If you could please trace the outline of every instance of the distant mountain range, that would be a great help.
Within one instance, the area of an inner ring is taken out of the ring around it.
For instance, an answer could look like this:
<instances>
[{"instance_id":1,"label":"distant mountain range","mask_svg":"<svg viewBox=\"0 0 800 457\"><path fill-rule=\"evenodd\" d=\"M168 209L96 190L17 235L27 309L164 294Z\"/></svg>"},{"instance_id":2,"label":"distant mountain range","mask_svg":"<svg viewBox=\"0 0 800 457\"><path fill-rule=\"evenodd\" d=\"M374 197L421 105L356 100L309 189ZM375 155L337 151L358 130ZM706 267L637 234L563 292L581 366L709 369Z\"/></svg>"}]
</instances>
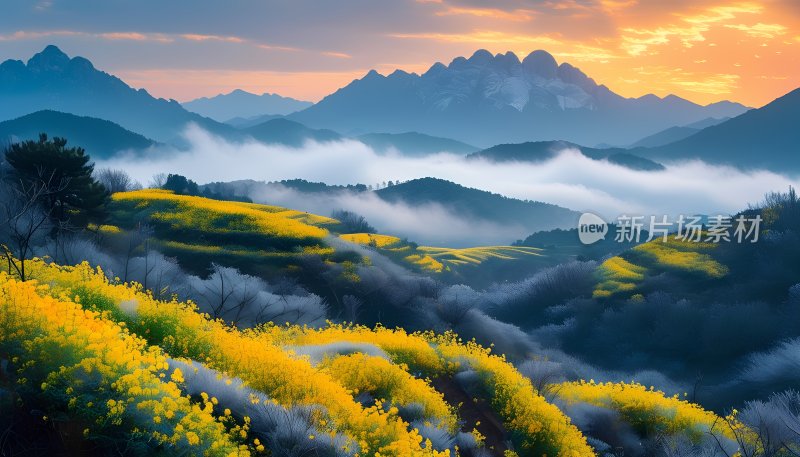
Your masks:
<instances>
[{"instance_id":1,"label":"distant mountain range","mask_svg":"<svg viewBox=\"0 0 800 457\"><path fill-rule=\"evenodd\" d=\"M646 170L660 170L660 163L678 159L696 159L748 168L760 167L780 171L800 171L799 134L795 124L800 117L800 92L794 91L761 108L748 111L744 106L726 101L703 107L671 95L663 98L649 95L634 99L620 97L567 63L558 64L546 51L535 51L521 61L512 53L494 55L480 50L468 59L458 57L447 66L437 63L421 76L398 71L384 77L373 71L306 109L282 117L274 113L239 117L228 125L186 110L176 102L152 97L144 90L135 90L116 77L98 70L84 57L71 58L52 45L26 61L8 60L0 64L0 122L0 140L11 135L21 138L35 138L39 132L62 136L101 158L120 150L146 148L157 142L185 146L181 133L190 122L226 139L240 141L250 137L262 142L299 146L309 139L320 142L351 138L363 142L380 153L394 149L406 155L424 155L444 150L498 161L509 160L542 161L564 147L577 148L588 157ZM236 91L212 102L226 103L237 98L273 100ZM579 144L633 144L633 149L584 147Z\"/></svg>"},{"instance_id":2,"label":"distant mountain range","mask_svg":"<svg viewBox=\"0 0 800 457\"><path fill-rule=\"evenodd\" d=\"M270 120L283 117L282 115L272 114L267 114L263 115L248 117L241 117L241 116L228 119L225 123L239 129L250 127L257 125Z\"/></svg>"},{"instance_id":3,"label":"distant mountain range","mask_svg":"<svg viewBox=\"0 0 800 457\"><path fill-rule=\"evenodd\" d=\"M502 143L561 139L581 144L629 144L653 132L711 117L734 117L748 109L738 103L724 102L701 106L673 95L662 98L652 95L632 99L619 96L567 63L558 64L546 51L534 51L521 61L512 52L495 55L480 49L469 58L459 57L446 66L438 62L422 75L397 71L384 77L374 70L305 110L289 115L292 119L316 128L330 128L349 135L377 132L396 133L410 131L450 138L484 147Z\"/></svg>"},{"instance_id":4,"label":"distant mountain range","mask_svg":"<svg viewBox=\"0 0 800 457\"><path fill-rule=\"evenodd\" d=\"M641 157L622 148L608 148L602 149L585 147L573 143L562 141L541 141L539 142L528 142L517 144L501 144L469 155L468 158L475 159L484 159L496 162L518 161L523 162L542 162L552 158L565 149L572 149L580 151L583 155L593 160L603 160L637 170L652 171L663 170L664 166L649 159Z\"/></svg>"},{"instance_id":5,"label":"distant mountain range","mask_svg":"<svg viewBox=\"0 0 800 457\"><path fill-rule=\"evenodd\" d=\"M240 130L245 134L263 143L272 144L281 144L294 147L299 147L309 140L320 142L325 142L338 140L342 138L339 134L330 130L322 129L311 129L299 123L283 118L277 118Z\"/></svg>"},{"instance_id":6,"label":"distant mountain range","mask_svg":"<svg viewBox=\"0 0 800 457\"><path fill-rule=\"evenodd\" d=\"M728 164L742 168L765 168L780 172L789 171L796 172L800 171L800 130L797 123L800 118L800 88L789 93L760 108L751 110L746 113L719 124L704 129L682 140L655 148L641 150L641 154L653 159L699 159L712 163Z\"/></svg>"},{"instance_id":7,"label":"distant mountain range","mask_svg":"<svg viewBox=\"0 0 800 457\"><path fill-rule=\"evenodd\" d=\"M674 126L656 133L648 136L630 145L629 148L646 147L656 147L665 145L688 137L698 132L703 129L726 121L731 118L726 117L724 118L709 118L696 122L682 126Z\"/></svg>"},{"instance_id":8,"label":"distant mountain range","mask_svg":"<svg viewBox=\"0 0 800 457\"><path fill-rule=\"evenodd\" d=\"M155 145L155 142L139 134L129 131L110 121L47 110L43 110L12 120L0 122L0 138L14 138L19 140L38 139L40 133L46 133L51 137L60 137L68 139L68 146L79 146L83 148L94 158L107 158L120 151L135 150L141 150Z\"/></svg>"},{"instance_id":9,"label":"distant mountain range","mask_svg":"<svg viewBox=\"0 0 800 457\"><path fill-rule=\"evenodd\" d=\"M188 123L193 122L213 133L227 137L237 134L234 128L185 110L178 102L155 98L142 89L133 89L118 78L96 69L89 60L81 57L70 58L58 48L51 45L24 63L18 60L8 60L0 64L0 120L12 119L42 110L53 110L83 116L89 116L111 121L129 130L161 142L178 142L180 134Z\"/></svg>"},{"instance_id":10,"label":"distant mountain range","mask_svg":"<svg viewBox=\"0 0 800 457\"><path fill-rule=\"evenodd\" d=\"M246 118L264 115L284 115L307 108L313 103L275 94L266 93L258 95L238 89L226 94L222 94L209 98L203 97L181 104L188 110L221 122L225 122L237 117Z\"/></svg>"},{"instance_id":11,"label":"distant mountain range","mask_svg":"<svg viewBox=\"0 0 800 457\"><path fill-rule=\"evenodd\" d=\"M480 148L447 138L436 137L416 132L406 132L402 133L373 133L361 135L355 139L369 146L377 152L384 153L393 150L405 155L412 156L422 156L442 152L447 152L457 154L468 154L476 151Z\"/></svg>"}]
</instances>

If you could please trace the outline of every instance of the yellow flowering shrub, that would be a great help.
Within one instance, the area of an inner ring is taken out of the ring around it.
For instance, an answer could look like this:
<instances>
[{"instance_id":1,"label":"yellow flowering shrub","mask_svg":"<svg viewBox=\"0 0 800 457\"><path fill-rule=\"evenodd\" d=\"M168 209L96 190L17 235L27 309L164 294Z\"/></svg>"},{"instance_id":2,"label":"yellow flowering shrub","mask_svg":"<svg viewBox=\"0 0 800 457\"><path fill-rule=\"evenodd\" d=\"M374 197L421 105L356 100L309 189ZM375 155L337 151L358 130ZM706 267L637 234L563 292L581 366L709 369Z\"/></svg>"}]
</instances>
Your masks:
<instances>
[{"instance_id":1,"label":"yellow flowering shrub","mask_svg":"<svg viewBox=\"0 0 800 457\"><path fill-rule=\"evenodd\" d=\"M329 322L327 326L322 328L311 328L294 326L290 327L266 326L260 330L262 336L282 345L322 345L337 342L367 343L380 347L389 355L394 363L409 368L417 374L428 376L433 376L445 372L448 367L428 341L416 334L410 334L402 329L394 329L378 326L373 329L359 325L334 324Z\"/></svg>"},{"instance_id":2,"label":"yellow flowering shrub","mask_svg":"<svg viewBox=\"0 0 800 457\"><path fill-rule=\"evenodd\" d=\"M542 249L533 247L515 246L488 246L465 248L454 248L421 246L405 243L398 237L388 235L368 233L339 234L340 238L353 243L370 246L380 249L389 256L396 257L392 254L405 254L397 259L402 260L425 270L432 272L440 273L452 267L457 267L463 265L479 265L490 259L514 260L527 256L541 256Z\"/></svg>"},{"instance_id":3,"label":"yellow flowering shrub","mask_svg":"<svg viewBox=\"0 0 800 457\"><path fill-rule=\"evenodd\" d=\"M314 367L306 360L294 356L280 346L271 344L264 332L253 330L241 331L197 312L193 303L167 302L155 300L138 285L110 284L100 270L93 269L86 263L73 267L50 265L35 259L31 264L31 276L51 285L53 294L74 295L76 291L91 291L89 296L80 298L85 307L115 307L108 313L126 324L131 330L144 337L150 344L159 346L172 357L185 357L200 361L210 367L236 376L247 382L250 387L263 392L284 406L315 405L323 407L328 417L317 418L330 432L341 431L358 443L363 452L403 455L438 455L437 451L422 447L422 439L417 430L409 430L404 422L393 412L386 412L378 405L365 408L355 401L351 392L322 370Z\"/></svg>"},{"instance_id":4,"label":"yellow flowering shrub","mask_svg":"<svg viewBox=\"0 0 800 457\"><path fill-rule=\"evenodd\" d=\"M542 249L538 248L521 246L488 246L465 248L447 248L437 247L421 246L417 249L444 264L461 265L479 265L490 259L513 260L526 256L541 256Z\"/></svg>"},{"instance_id":5,"label":"yellow flowering shrub","mask_svg":"<svg viewBox=\"0 0 800 457\"><path fill-rule=\"evenodd\" d=\"M331 357L321 364L328 373L347 388L355 392L368 392L378 399L390 401L393 405L406 406L415 403L422 405L425 418L434 418L452 432L456 430L458 420L453 411L452 407L445 402L443 395L431 387L426 381L414 377L401 367L381 357L371 356L360 353Z\"/></svg>"},{"instance_id":6,"label":"yellow flowering shrub","mask_svg":"<svg viewBox=\"0 0 800 457\"><path fill-rule=\"evenodd\" d=\"M708 279L718 279L728 274L728 268L708 254L719 246L712 243L684 241L671 236L665 241L658 239L638 245L621 256L612 257L601 264L597 270L599 280L593 293L594 298L608 297L622 293L633 293L646 276L658 274L665 271L693 274Z\"/></svg>"},{"instance_id":7,"label":"yellow flowering shrub","mask_svg":"<svg viewBox=\"0 0 800 457\"><path fill-rule=\"evenodd\" d=\"M103 234L110 235L115 235L121 233L121 229L114 225L106 225L88 224L87 229Z\"/></svg>"},{"instance_id":8,"label":"yellow flowering shrub","mask_svg":"<svg viewBox=\"0 0 800 457\"><path fill-rule=\"evenodd\" d=\"M365 455L431 456L448 455L449 451L438 452L398 415L397 407L420 403L427 421L440 423L453 433L459 426L456 409L427 380L450 377L463 370L473 370L487 395L487 401L508 432L519 455L594 456L585 438L562 411L537 393L530 381L502 357L473 342L462 342L455 334L408 333L404 330L329 323L324 329L270 324L243 331L199 313L192 302L158 301L136 284L119 284L108 280L101 270L84 264L64 268L36 259L29 261L30 283L20 283L0 272L0 347L24 361L18 373L22 384L39 388L40 394L62 399L75 414L92 418L95 427L127 427L163 445L190 447L190 454L223 455L246 450L247 424L231 426L231 413L207 395L198 403L181 394L185 373L168 367L167 357L189 359L242 381L281 406L316 406L310 420L321 434L344 435L349 441L346 450ZM642 433L687 433L692 437L707 432L719 418L695 405L634 384L600 384L578 382L560 384L553 389L566 402L583 402L614 409ZM358 352L324 358L315 367L308 356L297 354L290 347L321 345L345 342L374 345L388 355L388 359ZM635 281L644 273L635 264L621 259L608 265L618 278ZM355 397L366 391L379 401L364 407ZM260 451L265 445L253 442L250 449Z\"/></svg>"},{"instance_id":9,"label":"yellow flowering shrub","mask_svg":"<svg viewBox=\"0 0 800 457\"><path fill-rule=\"evenodd\" d=\"M598 268L598 273L602 279L597 285L593 293L594 297L606 297L614 294L618 292L629 291L635 289L636 285L644 279L646 268L632 263L622 257L616 256L603 262Z\"/></svg>"},{"instance_id":10,"label":"yellow flowering shrub","mask_svg":"<svg viewBox=\"0 0 800 457\"><path fill-rule=\"evenodd\" d=\"M453 334L437 335L431 333L409 334L399 329L392 330L381 327L371 330L362 326L333 325L322 329L295 329L281 336L278 329L272 331L273 338L294 344L324 344L336 341L345 341L374 344L387 352L394 362L404 364L413 370L426 373L431 376L451 374L462 368L468 368L476 371L492 396L490 403L521 447L531 455L544 455L590 456L594 454L583 436L560 410L535 392L530 382L509 363L473 342L463 344Z\"/></svg>"},{"instance_id":11,"label":"yellow flowering shrub","mask_svg":"<svg viewBox=\"0 0 800 457\"><path fill-rule=\"evenodd\" d=\"M429 255L411 254L413 255L406 256L404 260L412 264L416 265L424 270L427 270L435 272L440 272L444 269L444 265L440 262Z\"/></svg>"},{"instance_id":12,"label":"yellow flowering shrub","mask_svg":"<svg viewBox=\"0 0 800 457\"><path fill-rule=\"evenodd\" d=\"M182 394L176 380L165 381L158 375L168 369L167 358L159 348L149 347L143 339L129 333L124 327L105 318L102 314L84 309L77 303L48 296L49 288L33 282L20 283L0 271L0 348L21 363L16 375L20 384L35 395L53 400L56 406L67 407L71 413L88 421L99 430L119 429L124 425L136 437L162 445L183 449L185 453L210 456L249 455L247 449L239 446L227 433L225 426L214 417L210 410L192 402Z\"/></svg>"},{"instance_id":13,"label":"yellow flowering shrub","mask_svg":"<svg viewBox=\"0 0 800 457\"><path fill-rule=\"evenodd\" d=\"M672 239L668 242L651 242L640 245L632 249L636 253L641 253L660 267L704 275L709 278L721 278L728 273L727 267L714 260L710 255L699 251L707 251L716 248L717 244L684 242Z\"/></svg>"},{"instance_id":14,"label":"yellow flowering shrub","mask_svg":"<svg viewBox=\"0 0 800 457\"><path fill-rule=\"evenodd\" d=\"M580 456L595 456L594 452L582 434L560 410L535 391L529 379L524 376L502 357L490 353L489 349L484 348L473 342L461 343L452 335L447 334L435 336L428 334L443 359L447 361L475 371L491 396L489 402L515 440L520 449L527 455Z\"/></svg>"},{"instance_id":15,"label":"yellow flowering shrub","mask_svg":"<svg viewBox=\"0 0 800 457\"><path fill-rule=\"evenodd\" d=\"M379 248L391 246L400 242L400 238L393 236L379 234L363 233L353 233L351 234L344 234L340 235L340 238L353 243L372 246Z\"/></svg>"},{"instance_id":16,"label":"yellow flowering shrub","mask_svg":"<svg viewBox=\"0 0 800 457\"><path fill-rule=\"evenodd\" d=\"M619 412L624 419L640 432L654 436L658 434L673 434L684 431L693 439L697 440L711 431L720 434L730 435L727 427L723 426L724 421L713 412L707 411L698 405L680 399L677 395L670 397L661 392L636 383L601 383L579 381L562 383L552 390L565 402L582 402L611 409Z\"/></svg>"}]
</instances>

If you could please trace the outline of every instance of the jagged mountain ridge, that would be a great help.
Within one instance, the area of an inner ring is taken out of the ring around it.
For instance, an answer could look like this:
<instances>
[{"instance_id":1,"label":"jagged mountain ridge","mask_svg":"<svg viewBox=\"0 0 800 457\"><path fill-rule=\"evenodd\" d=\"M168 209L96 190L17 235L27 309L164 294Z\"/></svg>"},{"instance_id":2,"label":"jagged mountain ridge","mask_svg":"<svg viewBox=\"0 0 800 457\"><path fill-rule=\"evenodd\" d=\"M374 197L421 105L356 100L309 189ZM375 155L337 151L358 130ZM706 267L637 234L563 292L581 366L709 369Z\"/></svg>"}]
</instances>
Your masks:
<instances>
[{"instance_id":1,"label":"jagged mountain ridge","mask_svg":"<svg viewBox=\"0 0 800 457\"><path fill-rule=\"evenodd\" d=\"M129 130L162 142L180 142L179 135L188 123L193 122L213 133L228 137L238 135L234 128L186 111L177 101L154 98L144 89L133 89L117 77L96 69L90 61L82 57L70 57L55 46L50 45L24 63L18 60L7 60L0 64L0 120L12 119L42 110L51 110L109 120Z\"/></svg>"},{"instance_id":2,"label":"jagged mountain ridge","mask_svg":"<svg viewBox=\"0 0 800 457\"><path fill-rule=\"evenodd\" d=\"M495 55L480 49L469 58L457 57L448 66L438 62L421 75L398 70L385 77L373 70L310 107L288 117L315 128L330 128L350 135L378 131L393 133L415 131L430 135L447 137L484 147L500 143L562 139L581 144L629 144L651 133L676 125L698 121L710 117L733 117L747 110L738 103L724 102L701 106L673 95L662 98L652 95L631 99L619 96L568 63L559 64L547 51L534 51L522 60L511 52Z\"/></svg>"},{"instance_id":3,"label":"jagged mountain ridge","mask_svg":"<svg viewBox=\"0 0 800 457\"><path fill-rule=\"evenodd\" d=\"M284 97L277 94L265 93L260 95L237 89L229 93L217 95L213 97L202 97L183 103L182 106L188 110L221 122L227 122L236 118L249 118L266 115L285 115L309 107L313 103L288 97Z\"/></svg>"}]
</instances>

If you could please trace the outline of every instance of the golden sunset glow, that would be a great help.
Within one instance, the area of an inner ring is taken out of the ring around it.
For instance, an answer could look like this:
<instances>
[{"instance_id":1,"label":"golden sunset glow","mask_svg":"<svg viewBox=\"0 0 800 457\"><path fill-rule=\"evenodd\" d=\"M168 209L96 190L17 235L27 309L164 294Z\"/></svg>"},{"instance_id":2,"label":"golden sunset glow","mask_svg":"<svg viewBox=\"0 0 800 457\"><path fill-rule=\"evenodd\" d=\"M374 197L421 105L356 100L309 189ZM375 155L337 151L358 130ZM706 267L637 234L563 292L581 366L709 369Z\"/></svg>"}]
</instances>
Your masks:
<instances>
[{"instance_id":1,"label":"golden sunset glow","mask_svg":"<svg viewBox=\"0 0 800 457\"><path fill-rule=\"evenodd\" d=\"M745 2L741 3L707 2L601 2L592 7L570 2L559 2L534 14L520 12L512 17L495 13L494 9L468 12L473 16L493 19L495 27L486 20L481 24L465 25L461 31L452 33L434 32L393 34L397 38L420 43L447 45L468 53L470 49L482 47L496 53L511 50L521 58L534 49L546 49L561 62L565 61L577 66L598 82L625 96L636 97L649 92L662 96L672 93L700 103L731 99L753 106L760 106L798 86L800 43L791 31L800 29L797 6L775 2Z\"/></svg>"},{"instance_id":2,"label":"golden sunset glow","mask_svg":"<svg viewBox=\"0 0 800 457\"><path fill-rule=\"evenodd\" d=\"M271 17L272 23L249 28L241 24L242 17L229 21L233 28L212 27L197 22L185 27L154 27L144 31L132 25L117 25L110 30L64 25L58 28L34 27L0 31L0 42L36 48L52 40L80 42L80 49L103 45L107 48L84 51L92 61L160 97L187 100L240 88L255 92L278 92L287 96L316 101L374 68L384 75L397 69L421 73L437 61L445 63L483 48L495 53L514 52L521 59L538 48L550 52L559 61L577 66L589 76L623 96L636 97L651 93L661 96L673 94L704 104L727 99L758 107L800 85L800 3L794 0L722 1L585 0L543 1L512 0L488 3L465 0L410 0L391 4L393 10L340 4L337 18L311 17L308 24ZM138 62L119 58L114 47L129 49L134 44L148 47ZM0 51L7 58L15 57L8 48ZM318 11L307 11L303 14L315 16Z\"/></svg>"}]
</instances>

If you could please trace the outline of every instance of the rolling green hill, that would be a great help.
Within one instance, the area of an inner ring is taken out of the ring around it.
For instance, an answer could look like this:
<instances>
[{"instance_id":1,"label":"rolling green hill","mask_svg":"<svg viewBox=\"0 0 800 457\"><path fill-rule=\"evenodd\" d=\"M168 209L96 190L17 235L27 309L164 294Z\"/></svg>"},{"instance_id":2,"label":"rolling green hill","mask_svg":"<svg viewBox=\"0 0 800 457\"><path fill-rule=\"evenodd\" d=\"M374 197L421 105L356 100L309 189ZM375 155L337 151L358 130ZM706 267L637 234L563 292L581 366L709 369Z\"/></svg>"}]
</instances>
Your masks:
<instances>
[{"instance_id":1,"label":"rolling green hill","mask_svg":"<svg viewBox=\"0 0 800 457\"><path fill-rule=\"evenodd\" d=\"M519 200L477 189L465 187L449 181L435 178L421 178L387 187L376 191L377 195L382 199L389 202L402 202L414 206L429 204L435 204L461 215L479 220L488 220L498 224L511 224L523 226L531 231L547 230L555 228L575 226L579 213L556 205L540 202Z\"/></svg>"},{"instance_id":2,"label":"rolling green hill","mask_svg":"<svg viewBox=\"0 0 800 457\"><path fill-rule=\"evenodd\" d=\"M67 138L71 146L79 146L85 149L92 157L103 159L123 151L140 151L155 145L155 142L143 136L125 129L113 122L85 116L81 116L49 110L42 110L11 120L0 122L0 137L14 137L21 140L37 139L40 133L47 133L49 137L58 137Z\"/></svg>"},{"instance_id":3,"label":"rolling green hill","mask_svg":"<svg viewBox=\"0 0 800 457\"><path fill-rule=\"evenodd\" d=\"M341 224L335 219L280 207L240 202L212 200L208 198L175 194L169 191L151 189L113 194L110 206L111 218L108 225L101 228L107 236L119 236L121 232L135 230L142 221L146 221L153 232L153 246L169 255L174 255L199 269L211 261L222 261L244 268L260 268L267 265L283 268L295 264L303 255L319 255L326 259L338 258L336 251L326 240L327 236L338 233ZM428 274L458 273L462 270L480 266L489 261L502 262L529 259L543 265L555 262L537 248L504 246L464 248L458 249L420 246L391 235L364 234L342 234L339 238L358 244L373 247L399 263L413 270ZM356 257L348 256L349 260L360 260Z\"/></svg>"}]
</instances>

